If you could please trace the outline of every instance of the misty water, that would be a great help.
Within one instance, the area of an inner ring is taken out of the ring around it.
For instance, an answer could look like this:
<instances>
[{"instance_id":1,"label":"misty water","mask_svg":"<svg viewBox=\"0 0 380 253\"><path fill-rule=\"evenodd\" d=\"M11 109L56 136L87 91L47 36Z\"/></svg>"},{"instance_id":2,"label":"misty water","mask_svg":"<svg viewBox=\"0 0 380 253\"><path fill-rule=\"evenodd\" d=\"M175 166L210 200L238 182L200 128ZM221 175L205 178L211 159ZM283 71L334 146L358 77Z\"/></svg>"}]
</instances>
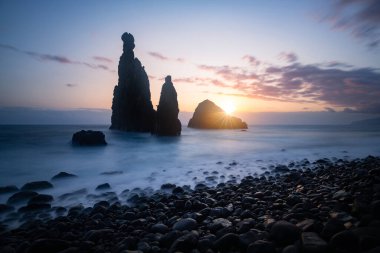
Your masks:
<instances>
[{"instance_id":1,"label":"misty water","mask_svg":"<svg viewBox=\"0 0 380 253\"><path fill-rule=\"evenodd\" d=\"M58 195L86 188L89 194L100 194L94 190L98 184L109 183L114 193L119 194L126 189L159 189L163 183L173 183L177 185L194 185L201 182L212 185L230 180L238 180L247 175L259 175L270 169L271 165L286 164L307 159L311 162L321 158L344 159L360 158L370 155L380 155L380 129L360 129L347 126L250 126L247 131L235 130L197 130L184 127L180 137L156 137L149 134L119 132L109 130L107 126L0 126L0 186L13 185L20 187L29 181L49 180L58 173L63 171L77 175L77 178L52 182L55 188L39 192L53 195L55 199L51 206L69 206L81 203L87 206L94 204L94 200L85 197L59 201ZM82 129L102 130L105 134L108 145L104 147L76 147L71 145L72 134ZM0 198L0 203L5 203L11 194L2 194ZM211 180L205 179L212 176Z\"/></svg>"}]
</instances>

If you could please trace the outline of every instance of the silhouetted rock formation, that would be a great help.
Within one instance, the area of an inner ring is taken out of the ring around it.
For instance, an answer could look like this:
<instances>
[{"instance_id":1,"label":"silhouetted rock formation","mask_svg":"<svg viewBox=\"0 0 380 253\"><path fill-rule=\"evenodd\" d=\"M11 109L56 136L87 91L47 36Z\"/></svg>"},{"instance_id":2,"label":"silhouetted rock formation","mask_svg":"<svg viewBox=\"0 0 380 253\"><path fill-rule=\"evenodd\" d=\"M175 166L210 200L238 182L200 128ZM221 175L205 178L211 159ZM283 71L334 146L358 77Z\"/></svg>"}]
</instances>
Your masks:
<instances>
[{"instance_id":1,"label":"silhouetted rock formation","mask_svg":"<svg viewBox=\"0 0 380 253\"><path fill-rule=\"evenodd\" d=\"M72 137L72 142L74 145L87 146L106 145L105 136L101 131L94 131L90 130L84 131L86 130L82 130L80 131L75 133Z\"/></svg>"},{"instance_id":2,"label":"silhouetted rock formation","mask_svg":"<svg viewBox=\"0 0 380 253\"><path fill-rule=\"evenodd\" d=\"M155 113L151 100L150 87L148 77L140 61L134 57L133 49L135 47L133 34L124 33L121 38L123 41L123 53L120 58L119 62L118 71L119 79L118 84L114 89L114 94L112 108L111 129L115 129L127 131L149 132L153 129Z\"/></svg>"},{"instance_id":3,"label":"silhouetted rock formation","mask_svg":"<svg viewBox=\"0 0 380 253\"><path fill-rule=\"evenodd\" d=\"M247 129L247 124L239 118L230 116L226 114L223 110L210 100L205 100L198 105L193 115L188 124L188 127L192 128L209 129Z\"/></svg>"},{"instance_id":4,"label":"silhouetted rock formation","mask_svg":"<svg viewBox=\"0 0 380 253\"><path fill-rule=\"evenodd\" d=\"M171 76L167 76L165 79L165 82L162 87L160 99L158 107L157 106L156 127L154 133L158 135L173 136L177 136L181 134L181 123L178 117L179 109L178 107L177 94L172 82L171 81Z\"/></svg>"}]
</instances>

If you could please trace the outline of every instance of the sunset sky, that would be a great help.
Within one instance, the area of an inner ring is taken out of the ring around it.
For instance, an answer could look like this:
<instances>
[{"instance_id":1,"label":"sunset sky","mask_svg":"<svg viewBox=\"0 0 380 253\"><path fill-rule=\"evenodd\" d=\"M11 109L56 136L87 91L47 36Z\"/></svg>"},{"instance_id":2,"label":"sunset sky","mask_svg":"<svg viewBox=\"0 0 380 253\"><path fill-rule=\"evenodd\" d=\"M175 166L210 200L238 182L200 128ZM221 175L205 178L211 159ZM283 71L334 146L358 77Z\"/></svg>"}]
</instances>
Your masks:
<instances>
[{"instance_id":1,"label":"sunset sky","mask_svg":"<svg viewBox=\"0 0 380 253\"><path fill-rule=\"evenodd\" d=\"M110 109L113 89L118 79L116 70L122 50L121 35L125 32L133 33L135 40L135 55L142 62L149 77L153 104L157 105L164 76L171 75L176 88L181 111L193 111L199 102L207 98L222 106L233 103L237 112L338 111L380 113L380 1L375 0L305 1L292 0L270 1L234 0L152 1L40 1L0 0L0 107L26 107L54 109L97 108Z\"/></svg>"}]
</instances>

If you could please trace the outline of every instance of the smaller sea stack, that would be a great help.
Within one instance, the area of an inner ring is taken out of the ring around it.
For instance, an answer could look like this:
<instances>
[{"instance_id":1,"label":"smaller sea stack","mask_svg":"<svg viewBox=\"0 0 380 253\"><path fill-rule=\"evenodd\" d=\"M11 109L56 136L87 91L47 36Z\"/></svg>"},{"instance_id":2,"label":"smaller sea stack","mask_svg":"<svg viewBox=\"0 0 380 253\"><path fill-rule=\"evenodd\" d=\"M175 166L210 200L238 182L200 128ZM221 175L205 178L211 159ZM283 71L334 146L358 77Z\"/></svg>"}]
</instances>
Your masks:
<instances>
[{"instance_id":1,"label":"smaller sea stack","mask_svg":"<svg viewBox=\"0 0 380 253\"><path fill-rule=\"evenodd\" d=\"M193 115L188 124L188 127L192 128L205 129L248 129L247 124L239 118L227 115L221 108L211 101L207 99L200 103L197 107Z\"/></svg>"},{"instance_id":2,"label":"smaller sea stack","mask_svg":"<svg viewBox=\"0 0 380 253\"><path fill-rule=\"evenodd\" d=\"M181 123L178 117L179 110L177 98L177 93L171 80L171 76L170 75L165 78L165 82L162 87L159 104L157 108L156 121L156 125L154 133L161 136L179 136L181 133Z\"/></svg>"}]
</instances>

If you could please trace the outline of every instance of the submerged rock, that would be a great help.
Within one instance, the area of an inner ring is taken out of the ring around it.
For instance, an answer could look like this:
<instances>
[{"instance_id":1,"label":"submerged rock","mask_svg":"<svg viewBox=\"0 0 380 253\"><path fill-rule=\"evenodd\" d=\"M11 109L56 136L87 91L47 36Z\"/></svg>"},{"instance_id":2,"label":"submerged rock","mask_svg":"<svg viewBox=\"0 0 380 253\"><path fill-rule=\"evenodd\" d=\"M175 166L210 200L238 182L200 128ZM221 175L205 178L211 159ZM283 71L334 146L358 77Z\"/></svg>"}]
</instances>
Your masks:
<instances>
[{"instance_id":1,"label":"submerged rock","mask_svg":"<svg viewBox=\"0 0 380 253\"><path fill-rule=\"evenodd\" d=\"M12 185L10 185L8 186L0 187L0 194L5 194L9 193L16 192L19 190L16 186Z\"/></svg>"},{"instance_id":2,"label":"submerged rock","mask_svg":"<svg viewBox=\"0 0 380 253\"><path fill-rule=\"evenodd\" d=\"M178 117L179 110L176 91L171 80L171 76L167 76L165 79L165 82L162 87L159 104L157 108L156 126L155 127L154 133L158 135L169 136L177 136L181 134L181 123Z\"/></svg>"},{"instance_id":3,"label":"submerged rock","mask_svg":"<svg viewBox=\"0 0 380 253\"><path fill-rule=\"evenodd\" d=\"M22 191L35 190L41 190L46 189L53 188L53 186L50 182L46 181L33 181L35 182L30 182L23 185L21 189Z\"/></svg>"},{"instance_id":4,"label":"submerged rock","mask_svg":"<svg viewBox=\"0 0 380 253\"><path fill-rule=\"evenodd\" d=\"M223 110L210 100L205 100L198 105L193 115L188 124L188 127L192 128L207 129L248 129L247 124L239 118L227 115Z\"/></svg>"},{"instance_id":5,"label":"submerged rock","mask_svg":"<svg viewBox=\"0 0 380 253\"><path fill-rule=\"evenodd\" d=\"M59 173L52 177L51 180L57 180L69 178L73 178L77 177L76 175L65 172L59 172Z\"/></svg>"},{"instance_id":6,"label":"submerged rock","mask_svg":"<svg viewBox=\"0 0 380 253\"><path fill-rule=\"evenodd\" d=\"M134 57L133 49L135 48L134 39L133 35L128 33L124 33L121 38L123 41L123 53L120 58L119 62L118 71L119 78L118 83L115 87L113 96L111 124L110 129L114 129L126 131L151 132L154 126L155 112L151 100L151 96L148 77L140 61Z\"/></svg>"},{"instance_id":7,"label":"submerged rock","mask_svg":"<svg viewBox=\"0 0 380 253\"><path fill-rule=\"evenodd\" d=\"M90 130L84 131L86 130L82 130L80 131L75 133L72 137L72 142L74 145L85 146L89 146L106 145L105 136L101 131L94 131Z\"/></svg>"}]
</instances>

